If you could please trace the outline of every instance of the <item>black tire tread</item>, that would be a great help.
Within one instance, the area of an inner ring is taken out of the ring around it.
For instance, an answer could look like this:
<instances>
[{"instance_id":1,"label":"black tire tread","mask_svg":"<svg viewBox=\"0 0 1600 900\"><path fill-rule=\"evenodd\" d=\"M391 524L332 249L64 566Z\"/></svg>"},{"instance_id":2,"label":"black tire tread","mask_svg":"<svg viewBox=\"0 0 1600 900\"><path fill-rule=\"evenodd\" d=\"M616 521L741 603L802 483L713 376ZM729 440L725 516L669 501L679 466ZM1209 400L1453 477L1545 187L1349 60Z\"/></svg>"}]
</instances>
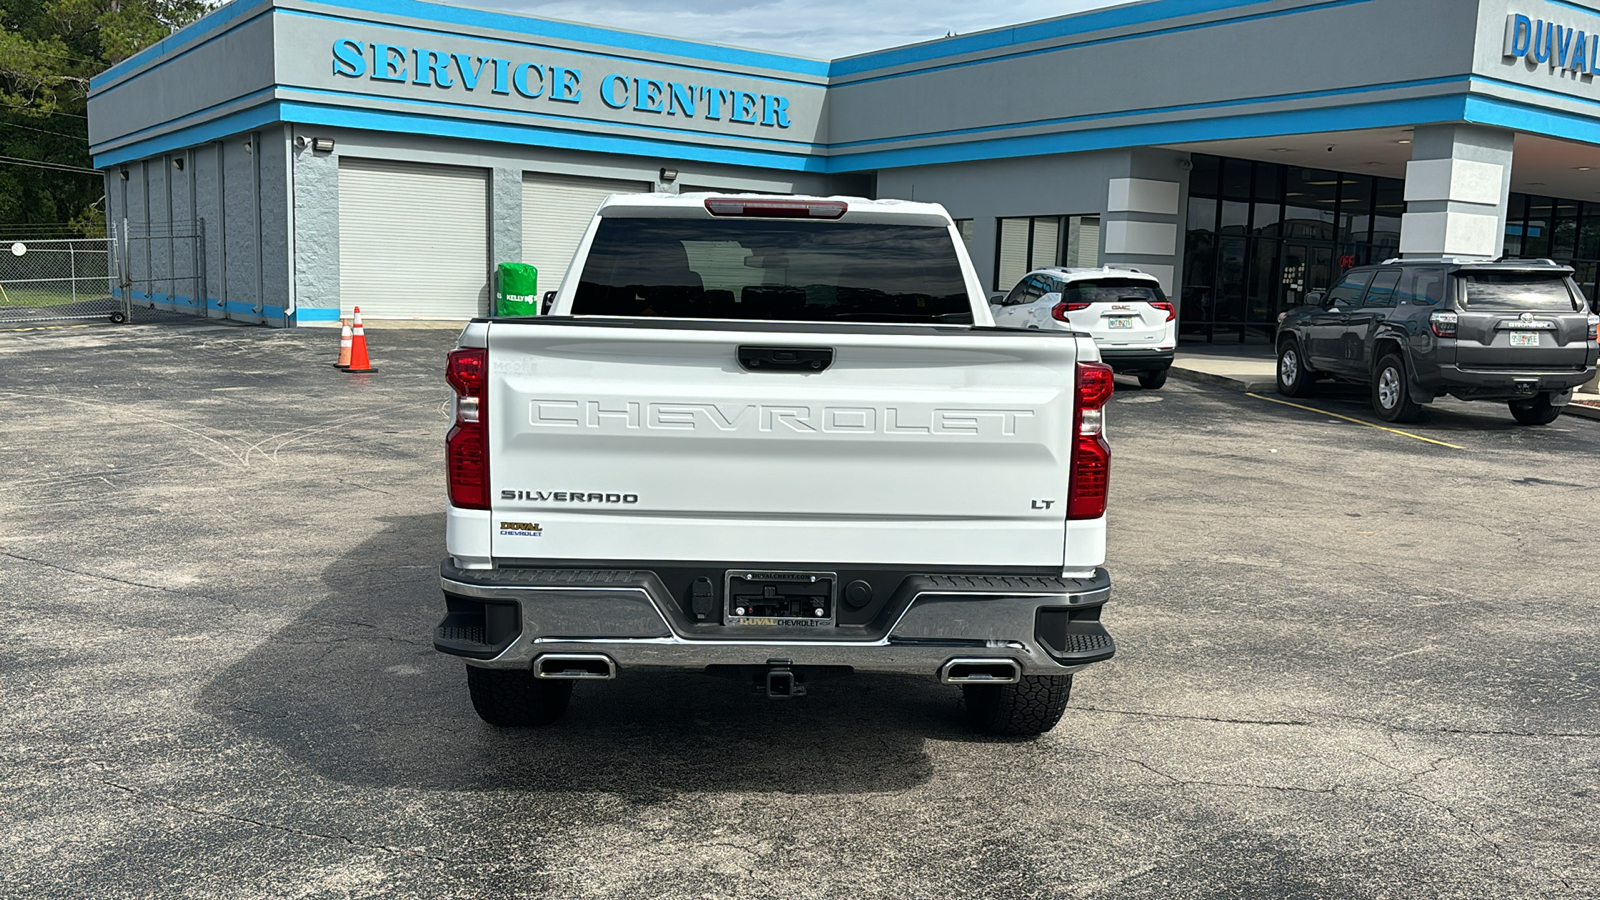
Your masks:
<instances>
[{"instance_id":1,"label":"black tire tread","mask_svg":"<svg viewBox=\"0 0 1600 900\"><path fill-rule=\"evenodd\" d=\"M1032 676L1024 675L1018 683L1006 685L963 685L963 691L968 718L975 728L989 734L1012 736L1037 736L1050 730L1058 724L1068 705L1072 679L1070 675L1052 675Z\"/></svg>"},{"instance_id":2,"label":"black tire tread","mask_svg":"<svg viewBox=\"0 0 1600 900\"><path fill-rule=\"evenodd\" d=\"M1412 396L1408 373L1403 359L1399 354L1390 352L1384 355L1373 370L1370 390L1371 406L1379 418L1392 423L1409 423L1417 421L1421 415L1421 404L1417 403ZM1392 359L1399 371L1403 392L1398 404L1391 414L1386 414L1378 400L1378 387L1380 374Z\"/></svg>"},{"instance_id":3,"label":"black tire tread","mask_svg":"<svg viewBox=\"0 0 1600 900\"><path fill-rule=\"evenodd\" d=\"M1160 369L1152 371L1138 373L1137 379L1144 390L1153 390L1160 389L1168 381L1168 369Z\"/></svg>"},{"instance_id":4,"label":"black tire tread","mask_svg":"<svg viewBox=\"0 0 1600 900\"><path fill-rule=\"evenodd\" d=\"M1275 367L1278 392L1285 396L1300 398L1307 397L1313 393L1315 380L1307 366L1304 352L1297 340L1289 338L1279 344L1278 357L1275 358ZM1293 348L1298 358L1298 379L1294 385L1286 385L1283 380L1280 360L1285 349Z\"/></svg>"},{"instance_id":5,"label":"black tire tread","mask_svg":"<svg viewBox=\"0 0 1600 900\"><path fill-rule=\"evenodd\" d=\"M1519 424L1527 426L1545 425L1555 421L1562 413L1561 407L1551 404L1548 394L1541 394L1530 400L1509 401L1508 406L1513 416Z\"/></svg>"},{"instance_id":6,"label":"black tire tread","mask_svg":"<svg viewBox=\"0 0 1600 900\"><path fill-rule=\"evenodd\" d=\"M569 704L573 685L571 681L536 679L531 670L504 670L467 666L468 687L474 709L482 720L497 727L526 727L550 724L563 716Z\"/></svg>"}]
</instances>

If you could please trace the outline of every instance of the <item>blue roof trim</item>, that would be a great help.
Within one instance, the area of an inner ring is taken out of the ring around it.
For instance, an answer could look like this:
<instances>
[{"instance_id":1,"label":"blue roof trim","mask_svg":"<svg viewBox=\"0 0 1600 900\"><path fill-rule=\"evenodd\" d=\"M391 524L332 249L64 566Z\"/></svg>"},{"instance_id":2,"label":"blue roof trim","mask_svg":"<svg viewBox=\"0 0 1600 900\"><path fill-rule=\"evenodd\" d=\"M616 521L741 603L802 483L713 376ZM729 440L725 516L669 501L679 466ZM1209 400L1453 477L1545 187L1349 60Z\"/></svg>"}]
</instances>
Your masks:
<instances>
[{"instance_id":1,"label":"blue roof trim","mask_svg":"<svg viewBox=\"0 0 1600 900\"><path fill-rule=\"evenodd\" d=\"M1557 6L1569 8L1577 11L1591 15L1600 15L1600 10L1595 9L1567 0L1545 0L1551 4Z\"/></svg>"},{"instance_id":2,"label":"blue roof trim","mask_svg":"<svg viewBox=\"0 0 1600 900\"><path fill-rule=\"evenodd\" d=\"M1600 122L1592 118L1492 97L1472 96L1466 98L1462 119L1468 122L1499 127L1524 133L1538 134L1592 144L1600 144Z\"/></svg>"},{"instance_id":3,"label":"blue roof trim","mask_svg":"<svg viewBox=\"0 0 1600 900\"><path fill-rule=\"evenodd\" d=\"M186 45L225 26L244 24L236 19L258 9L264 12L271 5L260 0L234 0L229 3L95 76L90 78L90 94L95 93L109 81L173 52Z\"/></svg>"},{"instance_id":4,"label":"blue roof trim","mask_svg":"<svg viewBox=\"0 0 1600 900\"><path fill-rule=\"evenodd\" d=\"M283 121L280 116L278 101L270 101L259 106L222 116L165 134L94 155L93 166L98 169L104 169L118 164L200 144Z\"/></svg>"},{"instance_id":5,"label":"blue roof trim","mask_svg":"<svg viewBox=\"0 0 1600 900\"><path fill-rule=\"evenodd\" d=\"M566 124L598 125L646 132L704 138L729 142L774 144L782 145L784 152L816 152L820 145L804 140L788 140L759 136L746 137L738 134L709 132L628 122L621 122L584 116L558 116L523 110L478 106L404 97L392 97L322 89L279 86L283 99L294 100L293 95L305 95L334 97L365 102L391 102L415 105L431 109L448 109L516 115L524 118L542 120L556 127ZM776 133L769 129L752 134L763 135ZM466 123L470 120L452 120Z\"/></svg>"},{"instance_id":6,"label":"blue roof trim","mask_svg":"<svg viewBox=\"0 0 1600 900\"><path fill-rule=\"evenodd\" d=\"M1089 11L1033 23L834 60L828 74L834 77L858 74L874 70L934 61L955 56L1002 49L1023 44L1130 26L1146 25L1167 20L1262 5L1269 0L1150 0L1142 3L1132 3L1101 10ZM1306 10L1372 0L1339 0L1297 8L1243 16L1247 18L1289 14ZM1179 26L1175 30L1207 24L1198 22L1195 26Z\"/></svg>"},{"instance_id":7,"label":"blue roof trim","mask_svg":"<svg viewBox=\"0 0 1600 900\"><path fill-rule=\"evenodd\" d=\"M1334 89L1200 103L1115 111L1103 113L1035 120L1027 122L969 128L831 144L828 148L835 149L975 134L990 134L1036 127L1148 115L1189 112L1249 105L1323 98L1456 83L1469 84L1471 79L1465 74L1341 89Z\"/></svg>"},{"instance_id":8,"label":"blue roof trim","mask_svg":"<svg viewBox=\"0 0 1600 900\"><path fill-rule=\"evenodd\" d=\"M1259 113L1204 119L1112 127L1066 133L1009 137L951 145L871 152L830 159L829 173L847 173L880 169L1133 147L1294 134L1331 132L1462 120L1466 96L1453 96L1387 101L1325 109Z\"/></svg>"},{"instance_id":9,"label":"blue roof trim","mask_svg":"<svg viewBox=\"0 0 1600 900\"><path fill-rule=\"evenodd\" d=\"M386 15L406 17L615 47L628 50L684 56L709 62L766 68L820 77L828 75L828 61L696 42L682 39L609 29L599 26L562 22L519 15L409 0L315 0L326 5ZM537 32L530 29L537 22Z\"/></svg>"},{"instance_id":10,"label":"blue roof trim","mask_svg":"<svg viewBox=\"0 0 1600 900\"><path fill-rule=\"evenodd\" d=\"M557 130L540 126L458 120L425 115L413 115L277 100L284 121L335 127L409 133L553 148L756 167L787 171L825 172L826 157L761 150L736 150L723 147Z\"/></svg>"}]
</instances>

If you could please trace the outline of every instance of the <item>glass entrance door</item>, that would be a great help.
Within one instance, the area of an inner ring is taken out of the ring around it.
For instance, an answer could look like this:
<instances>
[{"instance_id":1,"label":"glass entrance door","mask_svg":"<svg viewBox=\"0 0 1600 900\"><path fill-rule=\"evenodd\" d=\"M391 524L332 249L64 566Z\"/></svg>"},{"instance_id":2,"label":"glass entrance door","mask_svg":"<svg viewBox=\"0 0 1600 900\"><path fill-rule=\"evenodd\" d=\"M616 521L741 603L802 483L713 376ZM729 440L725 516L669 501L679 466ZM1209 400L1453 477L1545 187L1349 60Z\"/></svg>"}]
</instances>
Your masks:
<instances>
[{"instance_id":1,"label":"glass entrance door","mask_svg":"<svg viewBox=\"0 0 1600 900\"><path fill-rule=\"evenodd\" d=\"M1280 311L1304 304L1306 296L1313 292L1326 292L1331 285L1334 273L1334 246L1294 241L1289 241L1284 243L1281 261L1279 283L1280 297L1278 306Z\"/></svg>"}]
</instances>

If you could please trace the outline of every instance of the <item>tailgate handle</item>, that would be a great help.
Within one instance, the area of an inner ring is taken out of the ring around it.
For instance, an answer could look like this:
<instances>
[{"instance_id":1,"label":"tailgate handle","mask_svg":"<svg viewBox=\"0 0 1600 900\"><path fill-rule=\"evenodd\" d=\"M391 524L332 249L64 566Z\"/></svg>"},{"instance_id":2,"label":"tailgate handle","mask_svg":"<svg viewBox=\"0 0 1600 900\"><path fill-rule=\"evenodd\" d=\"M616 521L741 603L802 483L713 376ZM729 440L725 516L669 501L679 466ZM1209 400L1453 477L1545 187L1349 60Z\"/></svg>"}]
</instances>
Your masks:
<instances>
[{"instance_id":1,"label":"tailgate handle","mask_svg":"<svg viewBox=\"0 0 1600 900\"><path fill-rule=\"evenodd\" d=\"M828 368L833 360L834 352L833 348L803 347L773 347L739 346L736 351L740 366L748 371L759 371L810 373L820 372Z\"/></svg>"}]
</instances>

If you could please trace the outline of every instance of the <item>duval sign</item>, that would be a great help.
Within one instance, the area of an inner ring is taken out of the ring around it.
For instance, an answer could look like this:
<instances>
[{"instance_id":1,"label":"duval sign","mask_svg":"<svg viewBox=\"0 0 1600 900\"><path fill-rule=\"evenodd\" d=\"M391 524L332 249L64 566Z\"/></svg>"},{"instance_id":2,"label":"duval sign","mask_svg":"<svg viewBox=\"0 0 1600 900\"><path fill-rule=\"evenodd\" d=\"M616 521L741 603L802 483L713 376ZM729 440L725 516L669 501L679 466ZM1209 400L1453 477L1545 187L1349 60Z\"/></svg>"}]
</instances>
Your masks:
<instances>
[{"instance_id":1,"label":"duval sign","mask_svg":"<svg viewBox=\"0 0 1600 900\"><path fill-rule=\"evenodd\" d=\"M1531 68L1547 67L1553 70L1573 73L1582 77L1592 77L1600 66L1600 31L1590 33L1581 28L1519 14L1508 15L1503 52L1504 59L1525 59Z\"/></svg>"},{"instance_id":2,"label":"duval sign","mask_svg":"<svg viewBox=\"0 0 1600 900\"><path fill-rule=\"evenodd\" d=\"M437 90L490 93L524 100L576 105L599 103L612 110L790 129L790 98L722 85L698 84L609 73L588 82L582 69L524 61L340 38L332 44L332 68L334 76L427 87Z\"/></svg>"}]
</instances>

